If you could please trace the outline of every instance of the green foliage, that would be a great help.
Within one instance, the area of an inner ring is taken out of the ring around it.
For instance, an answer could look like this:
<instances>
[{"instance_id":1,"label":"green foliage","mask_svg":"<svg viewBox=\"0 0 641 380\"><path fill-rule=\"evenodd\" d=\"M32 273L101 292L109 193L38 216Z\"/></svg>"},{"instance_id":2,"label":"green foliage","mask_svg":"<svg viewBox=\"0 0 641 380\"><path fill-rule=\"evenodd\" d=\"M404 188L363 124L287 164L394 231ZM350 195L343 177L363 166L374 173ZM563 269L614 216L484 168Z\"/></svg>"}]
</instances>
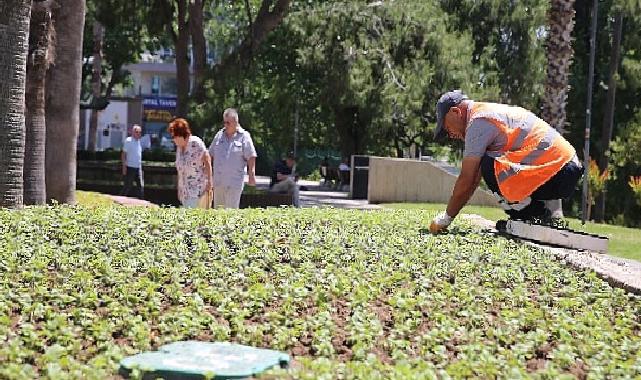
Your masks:
<instances>
[{"instance_id":1,"label":"green foliage","mask_svg":"<svg viewBox=\"0 0 641 380\"><path fill-rule=\"evenodd\" d=\"M640 298L611 287L592 272L569 269L545 251L476 231L461 221L454 222L450 234L436 237L420 231L435 214L412 210L366 212L326 209L217 210L147 209L118 207L89 209L59 206L30 208L19 211L0 210L0 333L0 377L9 379L36 378L112 378L122 357L177 340L226 340L293 353L300 366L271 373L271 377L314 378L452 378L525 377L556 378L579 369L592 379L641 376ZM542 359L546 366L535 366Z\"/></svg>"},{"instance_id":2,"label":"green foliage","mask_svg":"<svg viewBox=\"0 0 641 380\"><path fill-rule=\"evenodd\" d=\"M298 147L318 147L340 149L343 155L366 153L399 155L412 144L431 152L431 131L435 123L434 105L440 93L453 88L462 88L472 96L486 100L508 100L524 106L536 105L541 91L544 67L541 31L547 2L541 0L510 5L503 2L418 2L405 0L394 2L350 2L338 1L296 2L283 24L270 35L250 67L244 68L238 78L218 78L218 86L211 84L207 103L194 106L192 117L209 137L219 128L211 128L225 107L236 106L241 109L241 123L251 131L257 143L268 157L263 168L268 168L279 155L293 146L296 113L299 121ZM212 3L208 37L220 52L228 51L244 36L247 24L244 4ZM259 2L250 2L251 12L255 12ZM470 22L481 18L481 23Z\"/></svg>"},{"instance_id":3,"label":"green foliage","mask_svg":"<svg viewBox=\"0 0 641 380\"><path fill-rule=\"evenodd\" d=\"M114 205L114 201L106 195L99 193L87 191L76 190L76 201L78 205L84 207L88 208L95 207L106 207Z\"/></svg>"},{"instance_id":4,"label":"green foliage","mask_svg":"<svg viewBox=\"0 0 641 380\"><path fill-rule=\"evenodd\" d=\"M641 157L638 153L638 147L641 142L641 111L638 100L641 95L641 48L641 36L638 32L641 28L641 15L637 1L599 1L594 87L591 115L591 158L600 157L604 148L601 143L602 128L608 88L608 78L612 41L614 13L620 9L624 9L620 64L616 79L616 92L614 120L610 159L612 180L608 182L606 189L606 219L624 223L629 226L638 226L640 222L641 209L636 203L627 182L630 175L637 175L640 168ZM569 133L567 137L574 146L583 148L584 144L586 112L588 59L589 55L589 37L591 17L591 2L580 2L576 1L576 19L574 47L575 57L571 68L567 112ZM580 192L576 192L575 198L579 204Z\"/></svg>"},{"instance_id":5,"label":"green foliage","mask_svg":"<svg viewBox=\"0 0 641 380\"><path fill-rule=\"evenodd\" d=\"M481 99L488 101L497 101L521 106L533 110L537 109L544 87L546 61L544 53L544 45L546 21L546 12L549 6L549 0L533 0L513 2L494 0L446 0L440 2L443 8L451 17L447 29L458 31L467 31L472 36L474 52L468 64L480 66L477 86L485 91L479 94Z\"/></svg>"},{"instance_id":6,"label":"green foliage","mask_svg":"<svg viewBox=\"0 0 641 380\"><path fill-rule=\"evenodd\" d=\"M83 57L88 58L93 55L94 34L93 29L94 22L99 21L104 28L103 45L102 87L104 92L109 85L114 86L121 84L127 84L129 80L129 74L122 69L123 65L137 62L145 48L152 48L156 39L150 36L147 25L149 15L147 6L143 6L140 2L124 0L88 0L86 17L83 38ZM91 92L89 80L92 67L87 58L83 66L83 99Z\"/></svg>"}]
</instances>

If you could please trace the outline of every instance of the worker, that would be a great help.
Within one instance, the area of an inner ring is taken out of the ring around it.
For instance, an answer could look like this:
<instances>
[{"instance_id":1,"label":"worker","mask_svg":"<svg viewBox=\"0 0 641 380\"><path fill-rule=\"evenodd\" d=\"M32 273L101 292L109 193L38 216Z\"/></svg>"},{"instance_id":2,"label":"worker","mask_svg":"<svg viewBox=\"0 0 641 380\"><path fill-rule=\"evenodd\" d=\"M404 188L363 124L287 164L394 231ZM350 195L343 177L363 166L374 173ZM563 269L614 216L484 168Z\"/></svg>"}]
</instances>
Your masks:
<instances>
[{"instance_id":1,"label":"worker","mask_svg":"<svg viewBox=\"0 0 641 380\"><path fill-rule=\"evenodd\" d=\"M583 169L571 144L545 121L523 108L501 104L472 101L459 90L443 93L436 105L437 124L434 134L437 141L446 136L464 141L464 148L462 166L446 209L433 220L428 229L435 234L445 231L476 190L482 177L490 190L511 219L531 220L535 219L550 220L562 213L562 209L556 211L556 215L552 214L549 206L571 196L576 184L583 174Z\"/></svg>"}]
</instances>

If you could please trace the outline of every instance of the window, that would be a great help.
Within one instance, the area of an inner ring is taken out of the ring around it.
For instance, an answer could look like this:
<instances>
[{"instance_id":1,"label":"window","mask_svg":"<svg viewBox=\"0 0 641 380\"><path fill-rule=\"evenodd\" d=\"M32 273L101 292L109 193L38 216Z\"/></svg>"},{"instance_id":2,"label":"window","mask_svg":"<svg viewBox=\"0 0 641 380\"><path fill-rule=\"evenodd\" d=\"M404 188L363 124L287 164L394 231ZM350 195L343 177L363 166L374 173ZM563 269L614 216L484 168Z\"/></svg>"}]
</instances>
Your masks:
<instances>
[{"instance_id":1,"label":"window","mask_svg":"<svg viewBox=\"0 0 641 380\"><path fill-rule=\"evenodd\" d=\"M160 78L158 75L154 75L152 78L151 85L151 94L154 95L159 95L160 93Z\"/></svg>"},{"instance_id":2,"label":"window","mask_svg":"<svg viewBox=\"0 0 641 380\"><path fill-rule=\"evenodd\" d=\"M176 95L177 93L177 79L174 77L163 77L162 82L162 95L166 96L167 95Z\"/></svg>"}]
</instances>

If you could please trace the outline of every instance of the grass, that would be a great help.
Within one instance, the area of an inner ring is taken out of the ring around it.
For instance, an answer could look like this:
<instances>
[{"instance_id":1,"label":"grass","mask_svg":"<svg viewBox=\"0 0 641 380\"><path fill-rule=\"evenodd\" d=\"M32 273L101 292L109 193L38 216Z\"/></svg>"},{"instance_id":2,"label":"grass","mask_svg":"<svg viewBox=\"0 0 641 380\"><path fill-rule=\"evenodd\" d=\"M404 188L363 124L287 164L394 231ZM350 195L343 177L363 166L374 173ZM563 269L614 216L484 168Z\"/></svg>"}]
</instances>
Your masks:
<instances>
[{"instance_id":1,"label":"grass","mask_svg":"<svg viewBox=\"0 0 641 380\"><path fill-rule=\"evenodd\" d=\"M90 207L106 206L115 205L115 202L111 198L106 195L100 193L87 191L76 191L76 201L79 206Z\"/></svg>"},{"instance_id":2,"label":"grass","mask_svg":"<svg viewBox=\"0 0 641 380\"><path fill-rule=\"evenodd\" d=\"M605 224L588 222L584 225L581 224L581 220L574 218L567 218L572 229L578 230L609 237L609 254L617 257L641 261L641 234L639 229L629 228L620 226ZM477 214L489 220L494 221L501 219L506 219L506 215L501 209L493 207L475 206L466 206L460 213ZM396 209L415 209L424 210L430 212L439 212L445 210L446 204L412 203L390 203L383 206Z\"/></svg>"}]
</instances>

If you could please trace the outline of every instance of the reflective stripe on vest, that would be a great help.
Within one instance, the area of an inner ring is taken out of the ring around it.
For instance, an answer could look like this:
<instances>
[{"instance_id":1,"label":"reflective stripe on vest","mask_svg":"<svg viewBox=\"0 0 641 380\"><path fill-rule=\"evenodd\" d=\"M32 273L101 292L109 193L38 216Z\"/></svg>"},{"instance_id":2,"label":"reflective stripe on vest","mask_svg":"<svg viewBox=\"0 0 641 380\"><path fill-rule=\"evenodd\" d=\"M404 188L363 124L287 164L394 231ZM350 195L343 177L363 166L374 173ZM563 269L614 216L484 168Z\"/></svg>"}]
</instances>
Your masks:
<instances>
[{"instance_id":1,"label":"reflective stripe on vest","mask_svg":"<svg viewBox=\"0 0 641 380\"><path fill-rule=\"evenodd\" d=\"M472 123L474 119L483 118L489 121L507 137L506 143L501 150L485 153L495 159L494 167L497 181L502 195L510 202L518 202L529 196L539 187L546 182L560 170L575 154L574 148L554 129L530 112L522 108L499 104L474 102L469 111L468 128Z\"/></svg>"},{"instance_id":2,"label":"reflective stripe on vest","mask_svg":"<svg viewBox=\"0 0 641 380\"><path fill-rule=\"evenodd\" d=\"M556 138L560 137L560 134L554 128L550 128L543 139L538 144L535 150L531 151L528 155L523 158L520 163L516 163L512 166L496 175L498 184L500 184L519 172L525 165L532 165L537 159L541 157L552 144ZM510 149L510 151L514 151L514 149Z\"/></svg>"}]
</instances>

